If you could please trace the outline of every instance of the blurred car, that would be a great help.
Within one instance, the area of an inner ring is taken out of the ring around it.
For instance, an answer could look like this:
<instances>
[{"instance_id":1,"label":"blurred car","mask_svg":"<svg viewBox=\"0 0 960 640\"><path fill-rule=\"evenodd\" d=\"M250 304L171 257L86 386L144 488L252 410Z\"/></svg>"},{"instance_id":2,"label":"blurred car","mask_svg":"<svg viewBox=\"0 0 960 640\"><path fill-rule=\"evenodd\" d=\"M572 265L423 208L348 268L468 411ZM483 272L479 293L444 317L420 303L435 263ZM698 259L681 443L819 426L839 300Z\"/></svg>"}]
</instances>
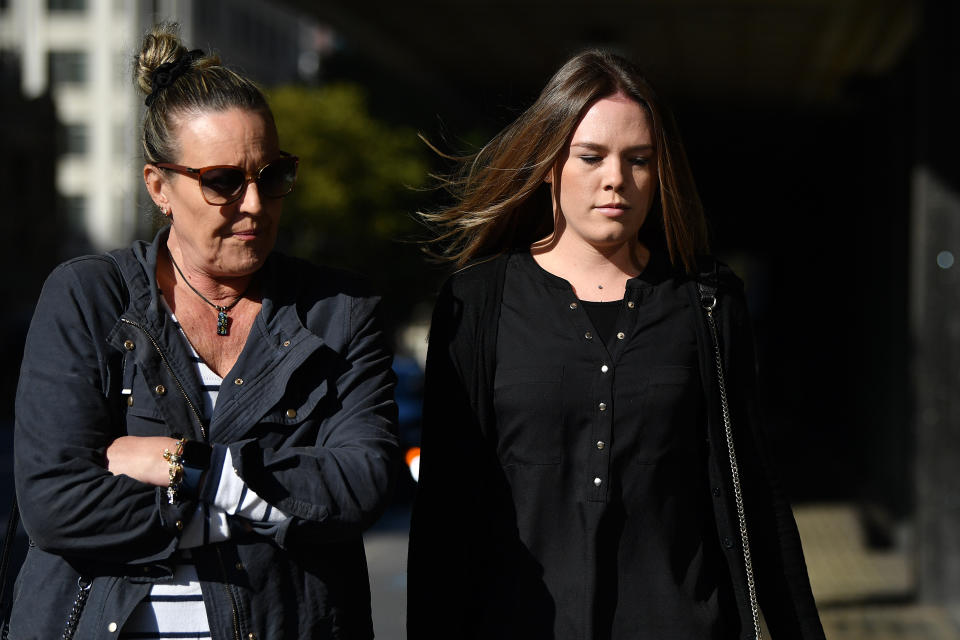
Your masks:
<instances>
[{"instance_id":1,"label":"blurred car","mask_svg":"<svg viewBox=\"0 0 960 640\"><path fill-rule=\"evenodd\" d=\"M410 473L403 473L397 488L396 499L403 502L411 501L415 490L417 474L419 467L419 449L421 434L423 388L424 376L421 367L413 357L398 355L394 358L393 369L397 376L397 385L395 391L395 396L398 409L398 428L400 445Z\"/></svg>"}]
</instances>

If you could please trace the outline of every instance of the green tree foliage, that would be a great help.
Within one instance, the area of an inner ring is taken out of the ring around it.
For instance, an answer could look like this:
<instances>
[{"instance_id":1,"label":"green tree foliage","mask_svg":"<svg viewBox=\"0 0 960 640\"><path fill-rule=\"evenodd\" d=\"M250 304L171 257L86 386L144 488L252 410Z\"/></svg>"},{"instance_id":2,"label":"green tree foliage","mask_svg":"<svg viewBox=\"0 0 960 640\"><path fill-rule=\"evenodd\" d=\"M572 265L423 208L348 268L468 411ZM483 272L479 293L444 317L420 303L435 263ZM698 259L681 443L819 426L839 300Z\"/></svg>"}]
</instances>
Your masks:
<instances>
[{"instance_id":1,"label":"green tree foliage","mask_svg":"<svg viewBox=\"0 0 960 640\"><path fill-rule=\"evenodd\" d=\"M433 279L423 277L430 270L415 239L422 234L414 212L428 205L430 194L424 191L430 169L428 151L412 129L382 122L370 114L362 88L353 85L341 84L319 87L282 87L271 90L268 96L276 119L282 148L300 157L298 184L286 199L280 229L279 247L285 251L319 263L347 267L370 277L385 296L389 322L401 321L416 303L432 293Z\"/></svg>"}]
</instances>

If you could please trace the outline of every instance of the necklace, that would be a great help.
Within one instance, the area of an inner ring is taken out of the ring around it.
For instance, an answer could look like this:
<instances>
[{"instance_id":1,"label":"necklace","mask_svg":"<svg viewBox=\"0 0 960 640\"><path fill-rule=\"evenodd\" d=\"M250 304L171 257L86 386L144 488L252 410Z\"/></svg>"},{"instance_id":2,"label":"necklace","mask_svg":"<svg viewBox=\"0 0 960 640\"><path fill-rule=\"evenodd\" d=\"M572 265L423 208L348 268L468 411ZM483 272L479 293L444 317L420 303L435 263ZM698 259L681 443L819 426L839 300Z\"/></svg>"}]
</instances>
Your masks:
<instances>
[{"instance_id":1,"label":"necklace","mask_svg":"<svg viewBox=\"0 0 960 640\"><path fill-rule=\"evenodd\" d=\"M173 265L183 281L188 287L206 303L217 310L218 314L217 321L217 335L226 337L229 333L229 319L227 313L238 304L238 303L246 294L249 289L252 279L245 290L231 303L225 306L217 305L212 302L190 284L168 249L168 254Z\"/></svg>"}]
</instances>

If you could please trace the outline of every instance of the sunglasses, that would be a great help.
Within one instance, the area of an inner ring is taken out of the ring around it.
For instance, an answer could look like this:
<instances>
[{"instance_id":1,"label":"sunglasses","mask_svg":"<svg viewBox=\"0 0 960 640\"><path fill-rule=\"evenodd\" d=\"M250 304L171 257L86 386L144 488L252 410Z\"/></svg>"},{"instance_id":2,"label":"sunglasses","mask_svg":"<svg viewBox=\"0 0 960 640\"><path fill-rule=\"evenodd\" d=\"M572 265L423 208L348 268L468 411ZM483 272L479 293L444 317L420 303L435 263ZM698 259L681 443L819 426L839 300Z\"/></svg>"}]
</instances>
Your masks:
<instances>
[{"instance_id":1,"label":"sunglasses","mask_svg":"<svg viewBox=\"0 0 960 640\"><path fill-rule=\"evenodd\" d=\"M281 157L265 164L254 172L248 173L242 168L231 165L217 165L200 168L195 168L169 163L154 163L156 167L169 170L198 180L203 198L208 204L219 206L230 204L240 199L244 192L248 183L256 181L259 195L268 198L280 198L290 193L295 185L299 158L281 151Z\"/></svg>"}]
</instances>

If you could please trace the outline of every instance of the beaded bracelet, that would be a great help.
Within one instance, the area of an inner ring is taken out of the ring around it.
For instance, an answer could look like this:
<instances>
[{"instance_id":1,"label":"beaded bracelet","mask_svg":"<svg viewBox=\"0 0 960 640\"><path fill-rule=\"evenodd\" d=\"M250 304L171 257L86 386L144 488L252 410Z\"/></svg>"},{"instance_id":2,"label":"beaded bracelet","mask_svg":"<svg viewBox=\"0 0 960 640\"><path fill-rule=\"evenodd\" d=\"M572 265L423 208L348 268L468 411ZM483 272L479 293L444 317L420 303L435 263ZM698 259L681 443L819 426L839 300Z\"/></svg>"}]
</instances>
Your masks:
<instances>
[{"instance_id":1,"label":"beaded bracelet","mask_svg":"<svg viewBox=\"0 0 960 640\"><path fill-rule=\"evenodd\" d=\"M183 478L182 458L184 445L186 440L182 438L177 441L175 449L172 453L169 449L164 449L163 457L168 463L169 467L168 471L169 481L167 489L167 495L169 504L174 505L177 501L178 494Z\"/></svg>"}]
</instances>

